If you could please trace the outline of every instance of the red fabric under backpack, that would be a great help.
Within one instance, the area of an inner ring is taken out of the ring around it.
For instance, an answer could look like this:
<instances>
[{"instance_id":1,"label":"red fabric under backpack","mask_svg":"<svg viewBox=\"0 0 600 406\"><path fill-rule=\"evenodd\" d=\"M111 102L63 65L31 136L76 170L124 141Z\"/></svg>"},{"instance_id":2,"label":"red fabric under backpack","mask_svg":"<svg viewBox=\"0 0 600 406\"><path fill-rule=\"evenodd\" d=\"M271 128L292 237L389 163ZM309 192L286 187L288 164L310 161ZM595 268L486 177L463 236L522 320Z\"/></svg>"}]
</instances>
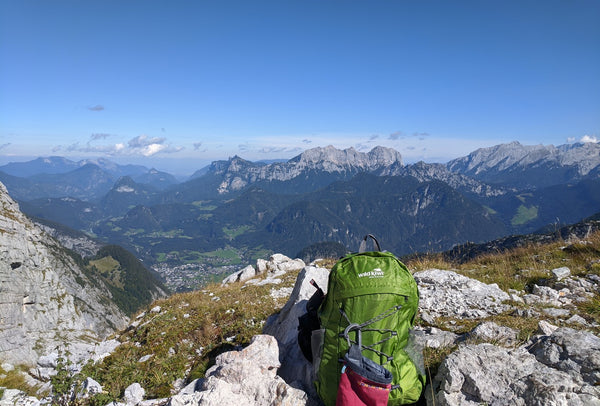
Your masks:
<instances>
[{"instance_id":1,"label":"red fabric under backpack","mask_svg":"<svg viewBox=\"0 0 600 406\"><path fill-rule=\"evenodd\" d=\"M344 365L341 372L336 401L336 406L387 406L393 377L390 371L368 358L363 356L361 351L362 345L360 326L357 324L351 324L344 330L344 336L351 347L344 357ZM356 331L357 339L357 344L350 343L349 334L352 330Z\"/></svg>"}]
</instances>

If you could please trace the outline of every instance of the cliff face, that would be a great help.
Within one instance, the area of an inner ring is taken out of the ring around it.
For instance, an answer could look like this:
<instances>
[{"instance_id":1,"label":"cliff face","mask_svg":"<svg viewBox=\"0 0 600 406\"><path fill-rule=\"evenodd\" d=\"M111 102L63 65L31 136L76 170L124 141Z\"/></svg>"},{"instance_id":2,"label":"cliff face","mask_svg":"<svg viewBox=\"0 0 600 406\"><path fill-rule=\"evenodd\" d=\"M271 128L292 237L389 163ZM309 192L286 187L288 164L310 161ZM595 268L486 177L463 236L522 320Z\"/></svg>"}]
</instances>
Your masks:
<instances>
[{"instance_id":1,"label":"cliff face","mask_svg":"<svg viewBox=\"0 0 600 406\"><path fill-rule=\"evenodd\" d=\"M125 327L126 317L112 302L108 289L98 280L94 280L85 274L60 244L46 234L21 213L18 206L9 196L4 185L0 184L0 360L18 364L33 364L43 352L55 347L60 343L102 338L116 329Z\"/></svg>"}]
</instances>

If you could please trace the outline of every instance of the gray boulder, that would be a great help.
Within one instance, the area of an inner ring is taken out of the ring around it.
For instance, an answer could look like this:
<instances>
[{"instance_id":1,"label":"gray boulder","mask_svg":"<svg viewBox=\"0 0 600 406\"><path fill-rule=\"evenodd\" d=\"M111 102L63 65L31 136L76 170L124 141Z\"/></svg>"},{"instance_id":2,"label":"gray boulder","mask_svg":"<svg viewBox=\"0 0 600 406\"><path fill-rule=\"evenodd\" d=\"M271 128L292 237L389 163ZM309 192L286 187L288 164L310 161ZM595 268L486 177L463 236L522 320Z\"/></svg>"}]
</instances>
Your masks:
<instances>
[{"instance_id":1,"label":"gray boulder","mask_svg":"<svg viewBox=\"0 0 600 406\"><path fill-rule=\"evenodd\" d=\"M436 269L430 269L418 272L413 275L419 287L420 295L420 302L419 306L421 318L429 323L433 323L437 317L447 317L461 319L468 319L485 318L495 314L499 314L509 309L510 307L502 302L509 300L510 296L495 284L486 284L451 271L447 271Z\"/></svg>"},{"instance_id":2,"label":"gray boulder","mask_svg":"<svg viewBox=\"0 0 600 406\"><path fill-rule=\"evenodd\" d=\"M226 277L222 283L223 285L238 282L245 282L249 284L261 285L266 284L275 284L280 283L279 277L290 271L296 271L302 269L306 264L300 259L292 259L282 254L273 254L268 260L258 259L255 267L249 265L242 269ZM264 279L252 279L258 276Z\"/></svg>"},{"instance_id":3,"label":"gray boulder","mask_svg":"<svg viewBox=\"0 0 600 406\"><path fill-rule=\"evenodd\" d=\"M239 271L232 274L228 276L222 281L222 285L228 284L236 282L244 282L256 276L256 269L251 265L249 265Z\"/></svg>"},{"instance_id":4,"label":"gray boulder","mask_svg":"<svg viewBox=\"0 0 600 406\"><path fill-rule=\"evenodd\" d=\"M103 392L103 389L100 383L89 377L88 377L83 381L81 390L77 397L80 398L87 398Z\"/></svg>"},{"instance_id":5,"label":"gray boulder","mask_svg":"<svg viewBox=\"0 0 600 406\"><path fill-rule=\"evenodd\" d=\"M513 346L517 341L518 332L516 330L503 326L501 326L493 322L482 322L466 335L466 338L481 342L493 343L497 345L506 346Z\"/></svg>"},{"instance_id":6,"label":"gray boulder","mask_svg":"<svg viewBox=\"0 0 600 406\"><path fill-rule=\"evenodd\" d=\"M124 392L124 398L128 406L129 405L137 405L142 402L145 395L145 391L143 387L138 383L134 383L126 388Z\"/></svg>"},{"instance_id":7,"label":"gray boulder","mask_svg":"<svg viewBox=\"0 0 600 406\"><path fill-rule=\"evenodd\" d=\"M3 394L0 400L0 406L16 406L14 405L23 406L38 406L41 404L39 400L33 397L27 395L26 393L16 389L5 389Z\"/></svg>"},{"instance_id":8,"label":"gray boulder","mask_svg":"<svg viewBox=\"0 0 600 406\"><path fill-rule=\"evenodd\" d=\"M598 380L598 337L582 332L566 329L558 329L555 333L542 339L530 352L524 347L512 350L501 348L490 344L464 345L445 359L432 383L427 387L425 394L428 404L445 405L564 405L600 405L600 388L593 386ZM591 350L583 350L579 345L586 344Z\"/></svg>"},{"instance_id":9,"label":"gray boulder","mask_svg":"<svg viewBox=\"0 0 600 406\"><path fill-rule=\"evenodd\" d=\"M314 391L312 382L314 378L312 366L304 357L298 345L297 336L298 330L298 318L306 312L306 304L316 290L309 282L314 279L318 285L326 294L329 270L312 266L307 266L299 273L293 290L288 301L278 315L269 319L263 329L263 333L273 335L279 344L281 367L278 374L288 382L296 382L309 392Z\"/></svg>"},{"instance_id":10,"label":"gray boulder","mask_svg":"<svg viewBox=\"0 0 600 406\"><path fill-rule=\"evenodd\" d=\"M591 385L597 385L600 380L600 338L590 333L569 328L559 328L549 336L542 337L537 343L533 345L531 351L539 362L575 376L580 376L587 383Z\"/></svg>"},{"instance_id":11,"label":"gray boulder","mask_svg":"<svg viewBox=\"0 0 600 406\"><path fill-rule=\"evenodd\" d=\"M434 327L422 327L416 326L412 332L413 335L418 345L422 348L436 348L449 347L455 345L460 338L457 334Z\"/></svg>"},{"instance_id":12,"label":"gray boulder","mask_svg":"<svg viewBox=\"0 0 600 406\"><path fill-rule=\"evenodd\" d=\"M561 268L556 268L551 271L551 272L553 276L556 280L561 280L571 275L571 270L567 267L559 267Z\"/></svg>"},{"instance_id":13,"label":"gray boulder","mask_svg":"<svg viewBox=\"0 0 600 406\"><path fill-rule=\"evenodd\" d=\"M266 335L254 336L250 345L242 350L223 353L217 357L216 364L207 371L206 378L202 386L202 391L192 393L189 389L171 398L169 402L169 406L187 406L256 405L306 405L308 396L302 391L287 385L283 379L276 374L280 365L278 344L274 337Z\"/></svg>"}]
</instances>

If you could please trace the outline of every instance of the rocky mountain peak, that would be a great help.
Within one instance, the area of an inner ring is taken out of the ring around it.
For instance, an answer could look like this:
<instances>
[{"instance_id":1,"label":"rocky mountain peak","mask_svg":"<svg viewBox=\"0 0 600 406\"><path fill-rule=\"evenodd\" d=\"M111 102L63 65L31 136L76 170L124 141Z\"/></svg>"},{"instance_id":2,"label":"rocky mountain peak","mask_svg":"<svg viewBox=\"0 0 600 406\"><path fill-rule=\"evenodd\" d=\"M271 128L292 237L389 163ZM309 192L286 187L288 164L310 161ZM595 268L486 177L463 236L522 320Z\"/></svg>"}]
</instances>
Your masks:
<instances>
[{"instance_id":1,"label":"rocky mountain peak","mask_svg":"<svg viewBox=\"0 0 600 406\"><path fill-rule=\"evenodd\" d=\"M326 161L340 164L349 162L350 161L355 161L358 153L355 149L351 147L340 151L331 145L324 147L319 147L308 149L298 156L298 162L309 163L317 163Z\"/></svg>"},{"instance_id":2,"label":"rocky mountain peak","mask_svg":"<svg viewBox=\"0 0 600 406\"><path fill-rule=\"evenodd\" d=\"M388 166L394 164L403 165L401 153L391 148L387 148L382 146L375 146L368 154L368 155L372 161L376 162L383 166Z\"/></svg>"},{"instance_id":3,"label":"rocky mountain peak","mask_svg":"<svg viewBox=\"0 0 600 406\"><path fill-rule=\"evenodd\" d=\"M244 171L250 167L256 166L251 162L246 160L236 155L226 160L221 160L212 162L209 168L209 172L216 174L233 173Z\"/></svg>"},{"instance_id":4,"label":"rocky mountain peak","mask_svg":"<svg viewBox=\"0 0 600 406\"><path fill-rule=\"evenodd\" d=\"M334 167L343 168L360 167L366 170L371 170L376 167L387 166L402 161L400 153L394 149L377 146L367 153L360 152L351 147L343 150L337 149L331 145L324 147L318 147L307 150L298 156L288 162L296 162L298 166L311 168L316 167Z\"/></svg>"},{"instance_id":5,"label":"rocky mountain peak","mask_svg":"<svg viewBox=\"0 0 600 406\"><path fill-rule=\"evenodd\" d=\"M587 175L594 169L600 167L600 143L596 142L588 142L584 143L565 144L556 148L560 153L557 158L558 164L570 166L574 165L578 167L580 175Z\"/></svg>"},{"instance_id":6,"label":"rocky mountain peak","mask_svg":"<svg viewBox=\"0 0 600 406\"><path fill-rule=\"evenodd\" d=\"M548 155L554 148L553 146L546 147L542 145L528 146L523 145L517 141L512 141L514 142L478 149L467 156L453 160L448 163L448 168L453 171L457 171L465 173L476 174L493 168L498 171L506 169L515 164L521 161L528 156L534 156L538 159L542 156Z\"/></svg>"},{"instance_id":7,"label":"rocky mountain peak","mask_svg":"<svg viewBox=\"0 0 600 406\"><path fill-rule=\"evenodd\" d=\"M526 146L516 142L506 143L487 148L478 149L467 156L448 162L447 167L450 171L461 173L483 181L497 183L511 183L517 187L531 188L547 186L579 180L592 174L600 168L600 144L592 142L586 143L565 144L558 147L551 145L538 145Z\"/></svg>"},{"instance_id":8,"label":"rocky mountain peak","mask_svg":"<svg viewBox=\"0 0 600 406\"><path fill-rule=\"evenodd\" d=\"M113 189L116 189L122 186L132 186L132 187L137 185L135 181L129 176L124 176L119 178L113 187Z\"/></svg>"},{"instance_id":9,"label":"rocky mountain peak","mask_svg":"<svg viewBox=\"0 0 600 406\"><path fill-rule=\"evenodd\" d=\"M361 172L373 172L391 165L402 165L402 159L400 153L392 149L379 146L366 153L360 152L352 148L340 150L330 145L325 147L312 148L285 162L277 162L269 164L257 164L235 156L227 161L216 161L212 163L207 174L223 177L218 188L218 193L222 194L240 190L252 183L262 181L288 181L308 172L318 172L322 175L337 174L334 176L349 177Z\"/></svg>"}]
</instances>

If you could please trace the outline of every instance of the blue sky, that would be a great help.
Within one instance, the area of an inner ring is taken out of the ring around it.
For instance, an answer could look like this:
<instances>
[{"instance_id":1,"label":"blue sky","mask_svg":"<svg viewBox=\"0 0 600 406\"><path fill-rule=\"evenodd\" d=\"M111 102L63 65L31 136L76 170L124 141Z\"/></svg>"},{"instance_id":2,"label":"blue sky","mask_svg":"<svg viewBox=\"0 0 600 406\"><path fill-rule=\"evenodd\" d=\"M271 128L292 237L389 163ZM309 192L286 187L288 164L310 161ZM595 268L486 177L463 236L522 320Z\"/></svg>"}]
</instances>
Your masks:
<instances>
[{"instance_id":1,"label":"blue sky","mask_svg":"<svg viewBox=\"0 0 600 406\"><path fill-rule=\"evenodd\" d=\"M517 140L524 144L561 144L581 140L597 140L600 136L600 1L402 1L305 0L299 1L122 1L0 0L0 164L36 156L107 157L119 162L137 162L167 170L190 173L212 160L238 155L251 160L289 158L308 148L330 145L367 151L377 144L399 149L406 161L444 162L482 147Z\"/></svg>"}]
</instances>

